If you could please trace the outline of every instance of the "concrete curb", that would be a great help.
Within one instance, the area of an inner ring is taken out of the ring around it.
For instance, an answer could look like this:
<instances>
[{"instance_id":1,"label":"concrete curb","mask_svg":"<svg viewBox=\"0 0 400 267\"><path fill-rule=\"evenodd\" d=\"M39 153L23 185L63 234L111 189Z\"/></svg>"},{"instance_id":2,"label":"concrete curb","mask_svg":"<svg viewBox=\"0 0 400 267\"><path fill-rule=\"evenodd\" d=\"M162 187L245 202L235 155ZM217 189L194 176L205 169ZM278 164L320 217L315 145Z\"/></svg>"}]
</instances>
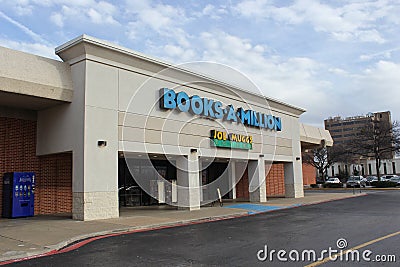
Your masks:
<instances>
[{"instance_id":1,"label":"concrete curb","mask_svg":"<svg viewBox=\"0 0 400 267\"><path fill-rule=\"evenodd\" d=\"M227 215L206 217L194 219L183 220L165 223L154 224L116 229L97 232L76 236L51 246L45 246L43 250L32 252L24 252L8 257L0 257L0 266L8 264L27 260L67 252L74 249L68 249L72 244L87 240L92 241L108 237L139 232L142 232L156 230L188 225L215 221L224 220L247 216L249 212L245 211L243 212L238 212ZM75 247L73 248L75 249L81 246ZM86 245L89 242L85 242Z\"/></svg>"},{"instance_id":2,"label":"concrete curb","mask_svg":"<svg viewBox=\"0 0 400 267\"><path fill-rule=\"evenodd\" d=\"M140 226L123 228L92 233L74 237L66 241L61 242L53 246L48 247L51 249L61 250L68 247L70 245L75 242L86 239L94 237L103 236L112 234L117 235L148 231L159 229L168 228L193 224L208 222L212 221L225 220L233 218L240 217L247 214L247 212L239 212L231 214L219 216L198 218L199 219L192 219L170 222L166 223L152 224Z\"/></svg>"},{"instance_id":3,"label":"concrete curb","mask_svg":"<svg viewBox=\"0 0 400 267\"><path fill-rule=\"evenodd\" d=\"M340 190L347 191L345 190L352 191L353 189L354 188L304 188L305 191L323 191L328 190L326 191L333 190ZM362 191L371 191L388 190L400 190L400 188L396 187L392 188L362 188ZM356 191L358 190L359 192L359 188L354 189L356 190Z\"/></svg>"},{"instance_id":4,"label":"concrete curb","mask_svg":"<svg viewBox=\"0 0 400 267\"><path fill-rule=\"evenodd\" d=\"M253 213L246 211L234 213L227 215L206 217L202 218L183 220L165 223L154 224L116 229L97 232L76 236L57 244L49 246L45 246L44 250L32 252L26 252L8 257L4 257L0 258L0 266L13 263L32 259L67 252L76 249L96 240L109 237L127 234L150 231L156 230L203 223L237 218L257 215L267 213L308 206L331 202L339 200L348 199L367 195L367 193L362 193L360 194L319 201L288 206L278 209Z\"/></svg>"}]
</instances>

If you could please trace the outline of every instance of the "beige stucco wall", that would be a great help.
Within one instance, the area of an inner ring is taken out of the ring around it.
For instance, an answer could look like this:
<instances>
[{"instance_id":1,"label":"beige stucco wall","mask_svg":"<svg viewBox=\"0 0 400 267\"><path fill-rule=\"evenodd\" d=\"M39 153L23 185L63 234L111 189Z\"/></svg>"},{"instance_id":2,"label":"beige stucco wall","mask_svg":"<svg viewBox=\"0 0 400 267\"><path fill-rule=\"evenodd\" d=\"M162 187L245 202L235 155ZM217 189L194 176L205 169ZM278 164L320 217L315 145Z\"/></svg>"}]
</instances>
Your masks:
<instances>
[{"instance_id":1,"label":"beige stucco wall","mask_svg":"<svg viewBox=\"0 0 400 267\"><path fill-rule=\"evenodd\" d=\"M194 73L148 58L129 50L86 36L82 36L58 48L59 55L73 66L82 60L86 61L85 94L85 105L89 110L93 107L101 107L102 111L113 115L104 115L101 123L93 126L94 132L101 132L103 124L108 126L107 131L115 126L118 131L118 150L122 151L170 154L187 154L190 148L200 148L200 156L250 158L256 159L260 154L265 154L268 159L276 159L280 161L292 161L293 154L297 149L293 150L293 140L299 141L299 116L304 110L253 94ZM282 132L275 132L270 130L251 127L245 127L240 124L206 119L183 112L160 110L158 106L159 89L164 87L171 88L178 92L182 90L189 95L196 95L223 102L224 106L232 103L235 108L241 107L280 117L282 121ZM252 135L254 139L253 150L249 151L218 149L210 146L209 137L210 129L224 130L228 132L241 133Z\"/></svg>"},{"instance_id":2,"label":"beige stucco wall","mask_svg":"<svg viewBox=\"0 0 400 267\"><path fill-rule=\"evenodd\" d=\"M302 178L301 174L299 118L304 110L254 94L185 70L135 54L131 51L90 37L83 36L57 48L57 52L70 66L74 89L73 102L38 112L38 154L48 154L66 151L73 151L73 170L74 218L86 220L118 216L118 196L117 192L118 180L118 151L181 155L188 155L190 148L198 148L199 157L213 157L260 160L260 155L264 154L264 160L286 162L292 166L291 175L287 182L288 187L301 187ZM259 129L221 120L211 120L181 112L160 110L158 102L159 89L165 87L173 89L177 92L184 91L189 95L197 95L222 102L224 107L230 103L236 108L242 107L282 118L282 131L278 132L265 129ZM253 151L217 148L210 146L210 129L252 135L254 139ZM97 147L98 140L107 140L107 147ZM99 202L95 199L106 199Z\"/></svg>"},{"instance_id":3,"label":"beige stucco wall","mask_svg":"<svg viewBox=\"0 0 400 267\"><path fill-rule=\"evenodd\" d=\"M119 117L118 126L119 130L120 150L138 152L175 154L176 150L173 146L179 146L182 154L187 154L190 148L200 148L200 155L209 157L213 156L220 157L249 158L256 159L260 154L277 155L282 159L286 156L289 161L293 153L292 146L293 133L298 136L298 115L289 113L283 110L269 108L269 101L261 97L254 98L247 93L238 91L233 88L215 90L211 90L202 84L194 84L182 86L174 81L166 81L157 76L150 78L132 71L119 70ZM224 121L220 119L212 120L186 112L167 110L167 111L159 109L159 90L164 87L173 89L177 92L184 91L190 96L195 95L223 102L223 108L230 104L237 108L251 109L263 113L273 115L282 118L282 131L278 132L266 129L244 126L239 123ZM221 130L230 133L236 133L248 135L252 135L254 141L253 150L249 151L218 149L210 146L209 137L211 129Z\"/></svg>"},{"instance_id":4,"label":"beige stucco wall","mask_svg":"<svg viewBox=\"0 0 400 267\"><path fill-rule=\"evenodd\" d=\"M71 76L71 72L69 64L62 62L6 48L0 46L0 92L14 93L27 96L31 96L69 102L72 100L73 90L73 86Z\"/></svg>"},{"instance_id":5,"label":"beige stucco wall","mask_svg":"<svg viewBox=\"0 0 400 267\"><path fill-rule=\"evenodd\" d=\"M117 189L118 183L118 129L117 94L118 90L117 71L102 64L98 64L88 61L80 61L70 65L75 90L72 103L58 106L38 112L38 132L37 153L41 155L69 151L73 151L73 215L75 219L90 220L94 219L118 217L118 193ZM107 147L99 147L97 143L100 139L107 141ZM114 95L114 102L111 96Z\"/></svg>"}]
</instances>

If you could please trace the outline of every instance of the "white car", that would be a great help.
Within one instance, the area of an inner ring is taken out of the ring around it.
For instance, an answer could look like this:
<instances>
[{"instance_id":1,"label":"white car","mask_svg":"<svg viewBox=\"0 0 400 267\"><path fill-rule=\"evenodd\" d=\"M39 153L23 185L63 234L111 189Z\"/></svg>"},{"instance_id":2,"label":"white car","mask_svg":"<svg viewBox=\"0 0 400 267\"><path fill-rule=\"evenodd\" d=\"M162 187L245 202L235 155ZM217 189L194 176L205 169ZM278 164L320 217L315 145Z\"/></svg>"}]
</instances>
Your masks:
<instances>
[{"instance_id":1,"label":"white car","mask_svg":"<svg viewBox=\"0 0 400 267\"><path fill-rule=\"evenodd\" d=\"M333 184L340 184L341 182L339 178L333 177L331 178L330 178L324 183Z\"/></svg>"},{"instance_id":2,"label":"white car","mask_svg":"<svg viewBox=\"0 0 400 267\"><path fill-rule=\"evenodd\" d=\"M388 181L395 182L396 182L399 187L400 183L400 176L395 176L389 179L391 180Z\"/></svg>"},{"instance_id":3,"label":"white car","mask_svg":"<svg viewBox=\"0 0 400 267\"><path fill-rule=\"evenodd\" d=\"M381 181L387 181L391 179L392 178L396 177L398 175L385 175L381 176Z\"/></svg>"},{"instance_id":4,"label":"white car","mask_svg":"<svg viewBox=\"0 0 400 267\"><path fill-rule=\"evenodd\" d=\"M380 181L384 182L385 181L389 180L387 179L382 176L381 178L380 176ZM372 182L378 182L378 177L374 177L376 178L372 178L374 179L370 181Z\"/></svg>"}]
</instances>

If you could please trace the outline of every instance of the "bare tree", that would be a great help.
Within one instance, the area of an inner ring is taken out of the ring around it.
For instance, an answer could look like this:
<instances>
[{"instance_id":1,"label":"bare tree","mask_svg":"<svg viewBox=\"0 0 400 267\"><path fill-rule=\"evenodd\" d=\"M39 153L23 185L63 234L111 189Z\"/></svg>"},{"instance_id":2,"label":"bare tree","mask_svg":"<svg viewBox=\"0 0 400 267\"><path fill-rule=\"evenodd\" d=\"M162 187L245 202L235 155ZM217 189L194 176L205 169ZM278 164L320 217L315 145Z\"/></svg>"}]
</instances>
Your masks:
<instances>
[{"instance_id":1,"label":"bare tree","mask_svg":"<svg viewBox=\"0 0 400 267\"><path fill-rule=\"evenodd\" d=\"M371 118L371 123L362 129L360 131L354 139L349 142L348 146L351 150L353 154L364 157L369 158L374 158L377 172L378 180L380 180L380 168L382 159L389 159L393 158L394 154L400 151L400 126L398 122L394 121L393 123L385 121L381 121L377 118Z\"/></svg>"},{"instance_id":2,"label":"bare tree","mask_svg":"<svg viewBox=\"0 0 400 267\"><path fill-rule=\"evenodd\" d=\"M303 153L303 162L312 166L315 167L322 176L323 181L325 181L327 176L327 171L334 163L338 162L347 161L347 152L343 146L326 147L324 144L318 147Z\"/></svg>"}]
</instances>

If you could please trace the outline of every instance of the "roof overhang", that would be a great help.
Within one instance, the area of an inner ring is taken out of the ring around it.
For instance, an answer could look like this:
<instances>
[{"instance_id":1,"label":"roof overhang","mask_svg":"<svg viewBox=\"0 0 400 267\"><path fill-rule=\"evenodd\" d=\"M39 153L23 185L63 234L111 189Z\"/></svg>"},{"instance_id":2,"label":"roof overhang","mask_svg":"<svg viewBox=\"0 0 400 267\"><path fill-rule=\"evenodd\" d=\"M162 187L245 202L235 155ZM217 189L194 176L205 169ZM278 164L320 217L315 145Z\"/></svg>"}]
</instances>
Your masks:
<instances>
[{"instance_id":1,"label":"roof overhang","mask_svg":"<svg viewBox=\"0 0 400 267\"><path fill-rule=\"evenodd\" d=\"M329 146L327 147L333 146L333 140L328 130L323 129L304 124L300 124L300 138L301 144L303 149L311 149L319 146L325 144L323 145Z\"/></svg>"},{"instance_id":2,"label":"roof overhang","mask_svg":"<svg viewBox=\"0 0 400 267\"><path fill-rule=\"evenodd\" d=\"M63 103L68 103L72 101L73 91L73 87L70 66L66 63L34 55L1 47L0 48L0 106L37 110L45 109Z\"/></svg>"}]
</instances>

